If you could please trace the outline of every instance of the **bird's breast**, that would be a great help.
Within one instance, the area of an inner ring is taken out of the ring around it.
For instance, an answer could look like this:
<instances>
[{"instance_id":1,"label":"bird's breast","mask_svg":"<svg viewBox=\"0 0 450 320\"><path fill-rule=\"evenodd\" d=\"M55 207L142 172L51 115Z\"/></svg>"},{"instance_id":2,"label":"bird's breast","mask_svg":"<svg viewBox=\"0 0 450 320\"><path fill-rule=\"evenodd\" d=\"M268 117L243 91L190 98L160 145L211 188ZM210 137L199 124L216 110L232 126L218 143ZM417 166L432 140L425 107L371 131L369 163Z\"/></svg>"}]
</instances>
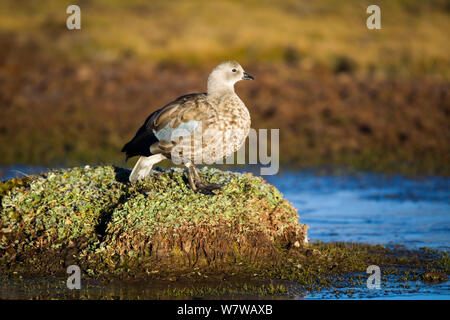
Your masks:
<instances>
[{"instance_id":1,"label":"bird's breast","mask_svg":"<svg viewBox=\"0 0 450 320\"><path fill-rule=\"evenodd\" d=\"M212 163L217 160L230 155L239 150L242 146L249 132L251 123L249 112L243 102L237 97L226 98L219 101L208 101L214 108L209 117L205 117L195 128L192 133L191 139L184 139L181 143L177 144L177 148L182 149L182 157L191 159L195 164L197 159L201 158L204 163Z\"/></svg>"},{"instance_id":2,"label":"bird's breast","mask_svg":"<svg viewBox=\"0 0 450 320\"><path fill-rule=\"evenodd\" d=\"M214 141L223 141L224 153L225 156L237 151L245 141L250 129L251 121L249 112L244 103L236 96L222 101L216 104L218 112L215 119L209 124L204 132L204 139L205 145L211 144L215 144Z\"/></svg>"},{"instance_id":3,"label":"bird's breast","mask_svg":"<svg viewBox=\"0 0 450 320\"><path fill-rule=\"evenodd\" d=\"M221 130L244 129L249 129L251 121L249 112L244 103L236 96L232 96L217 103L217 117L216 121L214 125L219 127Z\"/></svg>"}]
</instances>

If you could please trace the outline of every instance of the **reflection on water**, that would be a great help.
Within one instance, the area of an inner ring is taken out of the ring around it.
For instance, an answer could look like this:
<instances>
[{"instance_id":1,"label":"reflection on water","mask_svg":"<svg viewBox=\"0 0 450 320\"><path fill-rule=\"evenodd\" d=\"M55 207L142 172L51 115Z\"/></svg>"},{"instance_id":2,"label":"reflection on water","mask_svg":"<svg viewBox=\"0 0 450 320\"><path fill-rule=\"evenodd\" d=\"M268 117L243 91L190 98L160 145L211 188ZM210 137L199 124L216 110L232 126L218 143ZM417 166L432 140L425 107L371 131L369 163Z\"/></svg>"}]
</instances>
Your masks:
<instances>
[{"instance_id":1,"label":"reflection on water","mask_svg":"<svg viewBox=\"0 0 450 320\"><path fill-rule=\"evenodd\" d=\"M203 284L199 283L180 283L159 281L122 281L118 280L107 283L102 283L95 280L82 280L80 290L68 290L66 283L68 278L60 277L45 277L21 278L4 276L0 275L0 299L78 299L133 300L160 299L213 299L218 297L213 295L199 296L191 296L182 293L176 296L168 295L167 292L173 292L175 288L193 287L197 286L201 288ZM289 296L280 296L264 297L270 299L329 299L391 299L450 300L450 282L426 285L420 281L401 281L395 276L383 276L381 280L381 289L370 290L365 286L350 282L341 287L330 289L326 288L319 291L309 292L294 283L284 285L289 289ZM232 290L233 285L226 281L219 283L210 283L215 292L221 292L220 299L257 299L262 297L255 295L239 293L239 289ZM367 279L367 275L362 273L361 278ZM223 288L232 289L231 293Z\"/></svg>"}]
</instances>

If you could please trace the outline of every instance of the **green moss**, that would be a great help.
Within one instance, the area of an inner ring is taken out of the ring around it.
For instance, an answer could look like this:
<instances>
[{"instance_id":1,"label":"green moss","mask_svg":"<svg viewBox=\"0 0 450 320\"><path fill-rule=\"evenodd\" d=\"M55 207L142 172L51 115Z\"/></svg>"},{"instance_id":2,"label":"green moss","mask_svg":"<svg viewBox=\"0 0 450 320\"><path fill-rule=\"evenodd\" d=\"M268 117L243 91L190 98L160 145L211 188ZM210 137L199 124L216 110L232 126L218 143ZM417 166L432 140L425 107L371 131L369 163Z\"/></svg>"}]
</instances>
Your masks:
<instances>
[{"instance_id":1,"label":"green moss","mask_svg":"<svg viewBox=\"0 0 450 320\"><path fill-rule=\"evenodd\" d=\"M1 262L5 270L18 269L40 273L61 271L69 263L79 263L93 275L104 274L128 275L133 274L148 274L150 270L183 270L193 265L221 267L239 260L244 260L248 263L261 259L266 262L278 256L283 247L292 246L294 242L303 243L306 236L306 226L299 224L297 211L277 190L262 179L249 174L241 174L205 168L199 172L208 181L223 184L223 190L217 191L215 195L206 195L193 192L186 184L184 170L172 169L163 172L155 171L145 180L133 186L127 182L129 170L109 166L87 167L51 171L44 175L31 177L26 185L9 183L10 187L2 199L2 206L0 243L2 252Z\"/></svg>"},{"instance_id":2,"label":"green moss","mask_svg":"<svg viewBox=\"0 0 450 320\"><path fill-rule=\"evenodd\" d=\"M15 234L16 240L27 238L21 249L29 247L43 247L63 245L68 245L70 240L85 238L92 242L97 240L95 229L99 222L103 211L112 203L116 202L121 194L121 185L114 178L114 172L112 167L91 169L87 167L55 171L50 172L42 176L30 178L27 185L20 185L12 188L2 199L2 216L1 225Z\"/></svg>"},{"instance_id":3,"label":"green moss","mask_svg":"<svg viewBox=\"0 0 450 320\"><path fill-rule=\"evenodd\" d=\"M29 179L26 177L22 178L15 178L4 182L0 182L0 201L2 200L3 196L7 194L8 192L14 188L24 187L28 186Z\"/></svg>"}]
</instances>

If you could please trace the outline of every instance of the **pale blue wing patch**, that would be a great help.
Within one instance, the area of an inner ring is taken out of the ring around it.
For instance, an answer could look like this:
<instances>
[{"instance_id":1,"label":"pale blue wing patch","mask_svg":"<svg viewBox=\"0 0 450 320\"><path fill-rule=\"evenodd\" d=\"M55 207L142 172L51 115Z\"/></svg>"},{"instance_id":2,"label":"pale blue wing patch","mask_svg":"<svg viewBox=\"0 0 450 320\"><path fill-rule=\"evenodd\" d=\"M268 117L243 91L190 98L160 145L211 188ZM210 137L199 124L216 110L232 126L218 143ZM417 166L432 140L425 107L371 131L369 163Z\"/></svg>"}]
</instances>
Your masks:
<instances>
[{"instance_id":1,"label":"pale blue wing patch","mask_svg":"<svg viewBox=\"0 0 450 320\"><path fill-rule=\"evenodd\" d=\"M159 141L171 141L177 138L178 137L182 137L191 135L194 131L197 126L198 126L199 122L194 120L189 120L191 121L179 123L181 124L176 127L177 128L172 128L169 123L163 128L161 130L157 131L153 130L154 135L156 136Z\"/></svg>"}]
</instances>

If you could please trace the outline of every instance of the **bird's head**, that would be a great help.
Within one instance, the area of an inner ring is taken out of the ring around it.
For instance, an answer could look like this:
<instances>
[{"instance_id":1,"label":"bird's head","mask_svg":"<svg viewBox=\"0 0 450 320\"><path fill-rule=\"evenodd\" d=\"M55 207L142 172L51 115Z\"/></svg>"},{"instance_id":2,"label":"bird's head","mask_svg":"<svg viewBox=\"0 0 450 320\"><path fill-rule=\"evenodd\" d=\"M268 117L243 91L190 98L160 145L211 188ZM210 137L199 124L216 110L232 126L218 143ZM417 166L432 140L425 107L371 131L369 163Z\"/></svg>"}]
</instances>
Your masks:
<instances>
[{"instance_id":1,"label":"bird's head","mask_svg":"<svg viewBox=\"0 0 450 320\"><path fill-rule=\"evenodd\" d=\"M230 90L234 92L234 84L241 80L255 80L252 76L245 72L241 65L235 61L225 61L216 66L209 76L208 81L208 94L214 93L225 92Z\"/></svg>"}]
</instances>

